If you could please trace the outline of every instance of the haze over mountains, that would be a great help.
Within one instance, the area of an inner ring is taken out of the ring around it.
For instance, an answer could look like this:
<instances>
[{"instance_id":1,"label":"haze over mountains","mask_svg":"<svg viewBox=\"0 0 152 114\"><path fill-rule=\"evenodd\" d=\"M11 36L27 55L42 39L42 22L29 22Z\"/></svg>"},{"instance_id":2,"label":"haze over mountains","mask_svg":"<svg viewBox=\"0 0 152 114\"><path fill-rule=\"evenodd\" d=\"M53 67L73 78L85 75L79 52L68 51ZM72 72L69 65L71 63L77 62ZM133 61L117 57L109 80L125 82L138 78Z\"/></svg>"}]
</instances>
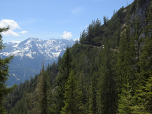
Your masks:
<instances>
[{"instance_id":1,"label":"haze over mountains","mask_svg":"<svg viewBox=\"0 0 152 114\"><path fill-rule=\"evenodd\" d=\"M70 47L76 42L72 40L60 39L41 40L37 38L29 38L23 41L19 42L12 41L14 42L4 43L5 47L6 46L0 53L0 57L3 58L13 55L14 55L13 62L10 63L9 73L11 77L10 77L8 81L8 85L11 86L16 83L18 84L22 81L23 83L26 79L30 79L30 76L33 76L39 73L42 66L42 61L43 61L45 66L49 63L51 63L55 61L57 61L58 57L63 55L65 51L67 46Z\"/></svg>"}]
</instances>

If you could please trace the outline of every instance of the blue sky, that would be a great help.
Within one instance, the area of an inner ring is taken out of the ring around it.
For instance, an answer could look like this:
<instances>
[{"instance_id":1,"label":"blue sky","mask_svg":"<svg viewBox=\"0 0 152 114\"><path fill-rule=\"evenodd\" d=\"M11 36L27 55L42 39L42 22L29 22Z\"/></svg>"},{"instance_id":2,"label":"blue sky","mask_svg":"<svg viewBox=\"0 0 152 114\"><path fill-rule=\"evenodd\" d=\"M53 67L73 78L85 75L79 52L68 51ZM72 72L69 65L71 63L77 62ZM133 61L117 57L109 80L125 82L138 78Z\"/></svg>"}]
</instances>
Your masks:
<instances>
[{"instance_id":1,"label":"blue sky","mask_svg":"<svg viewBox=\"0 0 152 114\"><path fill-rule=\"evenodd\" d=\"M0 5L1 16L0 17L0 27L5 27L9 25L11 29L7 32L1 34L3 34L3 42L18 41L22 41L30 37L31 38L38 38L43 40L47 40L53 38L58 39L62 38L69 39L76 39L80 37L80 33L93 21L91 20L95 20L98 18L103 24L103 16L105 16L109 18L110 19L113 14L113 11L116 10L118 11L122 6L126 7L127 5L127 1L129 5L130 4L135 0L6 0L1 0Z\"/></svg>"}]
</instances>

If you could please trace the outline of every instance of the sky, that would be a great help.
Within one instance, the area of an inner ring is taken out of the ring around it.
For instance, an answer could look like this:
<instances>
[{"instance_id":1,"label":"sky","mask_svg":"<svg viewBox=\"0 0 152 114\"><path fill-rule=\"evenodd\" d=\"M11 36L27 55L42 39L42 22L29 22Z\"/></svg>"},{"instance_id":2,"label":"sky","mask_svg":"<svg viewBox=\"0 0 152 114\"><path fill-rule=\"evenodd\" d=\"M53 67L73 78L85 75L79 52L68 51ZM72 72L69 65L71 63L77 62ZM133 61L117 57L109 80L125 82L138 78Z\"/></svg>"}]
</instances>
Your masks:
<instances>
[{"instance_id":1,"label":"sky","mask_svg":"<svg viewBox=\"0 0 152 114\"><path fill-rule=\"evenodd\" d=\"M38 38L42 40L48 40L52 38L57 39L72 39L74 40L79 38L83 30L86 29L89 24L91 24L92 20L96 20L98 18L101 22L102 25L103 21L103 16L105 16L109 18L110 19L113 14L114 10L118 11L123 5L125 7L130 4L135 0L0 0L0 12L1 10L0 19L0 28L9 26L11 28L6 32L2 33L3 38L3 43L14 41L22 41L28 38Z\"/></svg>"}]
</instances>

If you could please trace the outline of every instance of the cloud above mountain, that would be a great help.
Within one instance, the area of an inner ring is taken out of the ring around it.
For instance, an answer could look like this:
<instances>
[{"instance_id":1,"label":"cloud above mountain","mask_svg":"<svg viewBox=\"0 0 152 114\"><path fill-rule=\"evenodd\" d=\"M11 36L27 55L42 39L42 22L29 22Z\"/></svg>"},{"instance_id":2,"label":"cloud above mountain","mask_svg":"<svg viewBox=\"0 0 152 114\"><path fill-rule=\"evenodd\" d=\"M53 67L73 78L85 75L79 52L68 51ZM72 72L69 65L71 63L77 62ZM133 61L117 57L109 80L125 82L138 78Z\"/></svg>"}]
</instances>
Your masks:
<instances>
[{"instance_id":1,"label":"cloud above mountain","mask_svg":"<svg viewBox=\"0 0 152 114\"><path fill-rule=\"evenodd\" d=\"M22 31L20 32L19 33L23 34L28 32L26 31Z\"/></svg>"},{"instance_id":2,"label":"cloud above mountain","mask_svg":"<svg viewBox=\"0 0 152 114\"><path fill-rule=\"evenodd\" d=\"M71 38L72 37L72 33L71 32L67 32L65 31L64 30L63 35L61 35L62 38L67 39Z\"/></svg>"},{"instance_id":3,"label":"cloud above mountain","mask_svg":"<svg viewBox=\"0 0 152 114\"><path fill-rule=\"evenodd\" d=\"M0 28L7 27L9 26L10 27L8 31L4 32L1 33L5 36L19 36L19 34L17 33L22 33L23 35L23 33L27 33L27 31L23 31L16 33L15 31L14 33L14 30L19 29L21 29L18 24L18 23L13 20L9 19L4 19L0 21Z\"/></svg>"},{"instance_id":4,"label":"cloud above mountain","mask_svg":"<svg viewBox=\"0 0 152 114\"><path fill-rule=\"evenodd\" d=\"M74 41L80 41L80 38L76 38L78 39L74 39Z\"/></svg>"}]
</instances>

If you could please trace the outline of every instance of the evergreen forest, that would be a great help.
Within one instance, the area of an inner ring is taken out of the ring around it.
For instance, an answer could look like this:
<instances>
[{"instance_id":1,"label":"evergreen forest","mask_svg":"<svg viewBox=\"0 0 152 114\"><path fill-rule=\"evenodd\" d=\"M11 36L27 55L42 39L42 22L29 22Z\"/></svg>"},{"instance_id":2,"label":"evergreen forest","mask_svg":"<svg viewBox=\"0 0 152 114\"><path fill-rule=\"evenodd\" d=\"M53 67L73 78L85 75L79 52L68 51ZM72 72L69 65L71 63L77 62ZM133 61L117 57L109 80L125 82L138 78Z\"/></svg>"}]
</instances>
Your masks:
<instances>
[{"instance_id":1,"label":"evergreen forest","mask_svg":"<svg viewBox=\"0 0 152 114\"><path fill-rule=\"evenodd\" d=\"M46 66L43 63L40 73L36 75L29 80L27 80L19 85L15 85L10 88L7 87L6 82L8 80L9 64L13 58L13 56L5 59L0 59L0 70L1 68L0 77L0 114L151 114L152 112L152 0L134 0L134 2L126 7L121 7L118 11L114 11L113 16L109 20L105 15L103 18L103 24L99 19L93 20L86 30L83 30L80 34L80 41L76 41L72 47L67 47L66 51L63 56L58 58L58 62L55 62ZM135 13L146 4L148 4L144 11L146 15L144 19L140 17L139 13ZM4 48L2 41L2 35L0 35L0 50ZM10 28L0 28L0 33L9 29Z\"/></svg>"}]
</instances>

